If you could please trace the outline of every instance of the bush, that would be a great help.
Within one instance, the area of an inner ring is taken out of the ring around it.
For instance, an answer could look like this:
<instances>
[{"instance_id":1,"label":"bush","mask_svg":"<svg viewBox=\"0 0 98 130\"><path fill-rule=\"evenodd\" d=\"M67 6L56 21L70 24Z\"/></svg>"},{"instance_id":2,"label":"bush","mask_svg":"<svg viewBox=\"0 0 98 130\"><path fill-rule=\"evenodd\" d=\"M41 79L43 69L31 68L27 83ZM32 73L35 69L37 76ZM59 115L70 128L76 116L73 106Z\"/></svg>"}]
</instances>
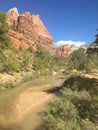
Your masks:
<instances>
[{"instance_id":1,"label":"bush","mask_svg":"<svg viewBox=\"0 0 98 130\"><path fill-rule=\"evenodd\" d=\"M12 60L7 61L4 65L5 67L5 70L6 72L11 71L19 72L20 71L20 67L19 63L16 62Z\"/></svg>"},{"instance_id":2,"label":"bush","mask_svg":"<svg viewBox=\"0 0 98 130\"><path fill-rule=\"evenodd\" d=\"M66 100L70 101L71 103L72 101L72 105L73 103L76 107L78 111L79 116L83 119L89 119L90 111L91 107L90 107L92 103L92 100L90 94L86 91L85 90L81 92L75 91L70 90L72 89L64 88L61 92L62 96L66 98Z\"/></svg>"},{"instance_id":3,"label":"bush","mask_svg":"<svg viewBox=\"0 0 98 130\"><path fill-rule=\"evenodd\" d=\"M81 91L85 90L89 92L91 96L92 95L93 96L94 95L98 95L98 86L97 88L98 83L96 79L92 78L92 79L79 75L75 74L77 75L73 75L68 78L68 79L64 81L63 86L64 87L69 88L74 91L74 90Z\"/></svg>"},{"instance_id":4,"label":"bush","mask_svg":"<svg viewBox=\"0 0 98 130\"><path fill-rule=\"evenodd\" d=\"M0 50L4 49L8 49L12 47L12 44L9 37L7 36L6 32L8 32L9 28L8 24L6 22L6 14L0 11Z\"/></svg>"},{"instance_id":5,"label":"bush","mask_svg":"<svg viewBox=\"0 0 98 130\"><path fill-rule=\"evenodd\" d=\"M13 81L9 81L4 84L4 88L9 89L11 89L15 87L15 83L14 85Z\"/></svg>"},{"instance_id":6,"label":"bush","mask_svg":"<svg viewBox=\"0 0 98 130\"><path fill-rule=\"evenodd\" d=\"M79 119L78 115L77 117L77 112L78 112L75 106L70 102L66 100L63 99L65 98L60 98L56 99L53 101L49 103L49 108L47 113L45 113L45 116L43 120L44 124L43 125L44 130L71 130L75 129L76 130L80 130L80 126L78 125Z\"/></svg>"},{"instance_id":7,"label":"bush","mask_svg":"<svg viewBox=\"0 0 98 130\"><path fill-rule=\"evenodd\" d=\"M23 76L22 81L22 82L26 82L32 80L33 79L33 75L31 74L29 75L27 75Z\"/></svg>"},{"instance_id":8,"label":"bush","mask_svg":"<svg viewBox=\"0 0 98 130\"><path fill-rule=\"evenodd\" d=\"M90 120L91 121L96 122L94 121L98 120L98 82L97 80L92 78L92 79L81 76L77 76L79 75L75 76L72 76L67 79L64 83L63 86L65 90L66 90L65 87L66 88L70 89L70 93L67 92L67 91L62 91L62 94L65 95L65 98L66 96L69 101L68 96L69 93L69 96L71 99L71 100L76 107L77 107L79 114L79 115L81 118L82 119L86 119L86 118ZM72 94L76 94L78 96L76 96ZM67 94L64 94L65 93Z\"/></svg>"},{"instance_id":9,"label":"bush","mask_svg":"<svg viewBox=\"0 0 98 130\"><path fill-rule=\"evenodd\" d=\"M90 129L93 130L97 130L97 129L96 125L94 125L98 120L98 83L95 79L91 79L76 75L77 76L72 76L70 77L64 82L62 91L61 89L60 92L60 96L48 104L49 105L48 112L45 113L43 118L43 122L42 129L44 128L44 130L86 130Z\"/></svg>"},{"instance_id":10,"label":"bush","mask_svg":"<svg viewBox=\"0 0 98 130\"><path fill-rule=\"evenodd\" d=\"M81 48L79 49L74 51L71 55L71 59L69 61L67 69L69 70L73 70L74 69L84 71L88 73L91 71L90 65L89 62L89 58L87 57L85 49Z\"/></svg>"},{"instance_id":11,"label":"bush","mask_svg":"<svg viewBox=\"0 0 98 130\"><path fill-rule=\"evenodd\" d=\"M1 60L2 59L1 63L3 63L4 69L4 71L8 72L9 71L13 71L18 72L19 71L21 67L18 61L15 53L11 50L7 50L1 53L3 53ZM3 59L4 59L4 60L3 61Z\"/></svg>"},{"instance_id":12,"label":"bush","mask_svg":"<svg viewBox=\"0 0 98 130\"><path fill-rule=\"evenodd\" d=\"M37 50L34 54L34 58L33 65L36 70L44 71L48 69L47 68L52 72L52 70L59 70L57 69L63 66L65 66L63 59L59 58L61 57L51 55L50 53L43 48L42 47L38 47L38 52Z\"/></svg>"}]
</instances>

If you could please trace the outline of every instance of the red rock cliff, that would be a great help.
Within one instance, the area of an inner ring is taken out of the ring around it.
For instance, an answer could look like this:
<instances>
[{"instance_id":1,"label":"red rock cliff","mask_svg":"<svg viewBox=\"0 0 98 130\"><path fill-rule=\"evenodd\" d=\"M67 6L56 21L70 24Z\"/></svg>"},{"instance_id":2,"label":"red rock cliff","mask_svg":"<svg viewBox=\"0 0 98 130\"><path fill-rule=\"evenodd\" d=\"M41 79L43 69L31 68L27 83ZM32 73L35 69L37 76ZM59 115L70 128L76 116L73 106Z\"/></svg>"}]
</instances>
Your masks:
<instances>
[{"instance_id":1,"label":"red rock cliff","mask_svg":"<svg viewBox=\"0 0 98 130\"><path fill-rule=\"evenodd\" d=\"M20 14L18 12L17 8L12 8L14 9L10 9L7 13L7 23L15 30L9 30L8 34L10 37L13 43L13 47L14 46L17 48L21 47L21 48L25 49L31 47L34 49L38 48L37 47L37 45L41 45L42 46L46 49L53 54L56 54L56 49L54 44L53 43L53 39L52 37L44 25L39 16L40 15L32 15L28 12L27 12Z\"/></svg>"}]
</instances>

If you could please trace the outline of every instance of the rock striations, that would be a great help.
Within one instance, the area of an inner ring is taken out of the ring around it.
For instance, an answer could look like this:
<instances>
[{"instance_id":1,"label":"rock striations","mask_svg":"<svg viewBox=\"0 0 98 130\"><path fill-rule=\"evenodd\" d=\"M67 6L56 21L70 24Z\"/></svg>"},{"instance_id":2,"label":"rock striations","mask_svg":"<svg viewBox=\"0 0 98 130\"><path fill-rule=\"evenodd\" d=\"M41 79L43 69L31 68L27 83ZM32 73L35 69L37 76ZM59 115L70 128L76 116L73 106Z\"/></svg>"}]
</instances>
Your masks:
<instances>
[{"instance_id":1,"label":"rock striations","mask_svg":"<svg viewBox=\"0 0 98 130\"><path fill-rule=\"evenodd\" d=\"M9 25L16 28L18 18L19 14L17 8L16 7L11 9L7 12L7 21L8 25Z\"/></svg>"},{"instance_id":2,"label":"rock striations","mask_svg":"<svg viewBox=\"0 0 98 130\"><path fill-rule=\"evenodd\" d=\"M19 48L26 49L31 47L34 51L35 50L37 49L37 45L41 45L42 46L47 50L53 54L56 54L56 48L54 44L53 43L53 39L52 37L44 25L39 16L40 15L32 15L28 12L23 12L25 13L19 14L19 13L16 7L11 9L6 13L7 17L7 22L8 24L11 28L8 33L8 34L10 37L13 43L13 46L17 48Z\"/></svg>"},{"instance_id":3,"label":"rock striations","mask_svg":"<svg viewBox=\"0 0 98 130\"><path fill-rule=\"evenodd\" d=\"M11 28L8 33L8 34L12 41L14 47L17 48L25 49L32 48L33 50L37 50L37 46L40 45L42 46L52 54L54 55L58 55L67 58L69 58L71 52L75 49L78 49L75 46L66 44L66 45L61 46L57 48L55 46L53 43L53 39L52 37L46 28L41 20L39 15L32 15L28 12L23 12L25 13L19 14L19 13L16 7L11 9L6 13L7 18L7 22L8 24Z\"/></svg>"}]
</instances>

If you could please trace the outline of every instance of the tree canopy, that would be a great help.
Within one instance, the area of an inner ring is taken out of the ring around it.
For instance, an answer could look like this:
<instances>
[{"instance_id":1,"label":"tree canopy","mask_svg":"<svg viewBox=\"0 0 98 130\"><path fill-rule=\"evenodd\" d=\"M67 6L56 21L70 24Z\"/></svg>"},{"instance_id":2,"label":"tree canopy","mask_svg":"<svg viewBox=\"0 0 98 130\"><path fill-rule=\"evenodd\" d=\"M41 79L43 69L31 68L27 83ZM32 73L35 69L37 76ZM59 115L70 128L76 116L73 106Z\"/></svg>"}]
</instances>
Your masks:
<instances>
[{"instance_id":1,"label":"tree canopy","mask_svg":"<svg viewBox=\"0 0 98 130\"><path fill-rule=\"evenodd\" d=\"M11 42L9 37L8 37L6 33L8 32L9 28L8 24L6 22L6 14L5 13L0 11L0 49L6 49L10 47L11 46Z\"/></svg>"}]
</instances>

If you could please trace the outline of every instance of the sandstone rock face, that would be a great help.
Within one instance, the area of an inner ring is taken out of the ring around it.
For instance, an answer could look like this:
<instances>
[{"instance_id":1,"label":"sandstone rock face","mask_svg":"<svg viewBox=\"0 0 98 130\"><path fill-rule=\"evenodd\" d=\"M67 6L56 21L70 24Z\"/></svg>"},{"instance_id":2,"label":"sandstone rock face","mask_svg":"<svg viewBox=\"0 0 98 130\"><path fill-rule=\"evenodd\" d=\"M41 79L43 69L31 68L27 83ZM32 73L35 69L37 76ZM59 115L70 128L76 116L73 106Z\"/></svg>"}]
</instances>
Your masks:
<instances>
[{"instance_id":1,"label":"sandstone rock face","mask_svg":"<svg viewBox=\"0 0 98 130\"><path fill-rule=\"evenodd\" d=\"M69 57L69 56L71 52L71 46L67 44L66 45L62 45L57 48L57 54L63 57Z\"/></svg>"},{"instance_id":2,"label":"sandstone rock face","mask_svg":"<svg viewBox=\"0 0 98 130\"><path fill-rule=\"evenodd\" d=\"M38 36L42 36L49 39L49 41L50 39L52 43L53 39L51 35L50 35L48 31L45 27L43 23L40 19L39 15L32 15L32 20L34 27L34 33L35 31Z\"/></svg>"},{"instance_id":3,"label":"sandstone rock face","mask_svg":"<svg viewBox=\"0 0 98 130\"><path fill-rule=\"evenodd\" d=\"M33 48L31 49L36 50L37 49L37 45L32 41L33 40L26 37L24 37L24 35L22 33L16 32L12 30L9 30L8 34L13 43L13 46L16 48L20 49L24 49Z\"/></svg>"},{"instance_id":4,"label":"sandstone rock face","mask_svg":"<svg viewBox=\"0 0 98 130\"><path fill-rule=\"evenodd\" d=\"M8 9L7 16L7 21L8 25L9 25L16 28L17 24L18 17L19 15L18 11L16 7L15 7L11 9L9 11Z\"/></svg>"},{"instance_id":5,"label":"sandstone rock face","mask_svg":"<svg viewBox=\"0 0 98 130\"><path fill-rule=\"evenodd\" d=\"M70 55L73 51L78 49L79 48L73 45L65 44L66 45L62 45L57 48L57 54L61 56L66 58L67 59L71 58L70 57Z\"/></svg>"},{"instance_id":6,"label":"sandstone rock face","mask_svg":"<svg viewBox=\"0 0 98 130\"><path fill-rule=\"evenodd\" d=\"M17 8L13 8L8 11L6 15L7 15L7 22L10 26L14 28L14 30L10 30L8 33L8 34L10 37L13 43L13 46L17 48L19 48L26 49L30 47L34 49L34 51L37 47L37 45L41 45L42 46L46 49L53 54L56 54L56 48L53 43L53 39L52 37L44 25L39 16L40 15L32 15L28 12L25 12L21 14L19 14Z\"/></svg>"},{"instance_id":7,"label":"sandstone rock face","mask_svg":"<svg viewBox=\"0 0 98 130\"><path fill-rule=\"evenodd\" d=\"M56 47L51 40L45 37L41 37L41 36L37 39L36 43L37 45L41 45L43 47L53 55L57 55L56 51Z\"/></svg>"},{"instance_id":8,"label":"sandstone rock face","mask_svg":"<svg viewBox=\"0 0 98 130\"><path fill-rule=\"evenodd\" d=\"M30 37L33 41L34 39L34 33L33 24L31 20L31 16L29 12L24 12L26 13L21 14L18 18L16 29L21 33L22 33L28 37Z\"/></svg>"}]
</instances>

